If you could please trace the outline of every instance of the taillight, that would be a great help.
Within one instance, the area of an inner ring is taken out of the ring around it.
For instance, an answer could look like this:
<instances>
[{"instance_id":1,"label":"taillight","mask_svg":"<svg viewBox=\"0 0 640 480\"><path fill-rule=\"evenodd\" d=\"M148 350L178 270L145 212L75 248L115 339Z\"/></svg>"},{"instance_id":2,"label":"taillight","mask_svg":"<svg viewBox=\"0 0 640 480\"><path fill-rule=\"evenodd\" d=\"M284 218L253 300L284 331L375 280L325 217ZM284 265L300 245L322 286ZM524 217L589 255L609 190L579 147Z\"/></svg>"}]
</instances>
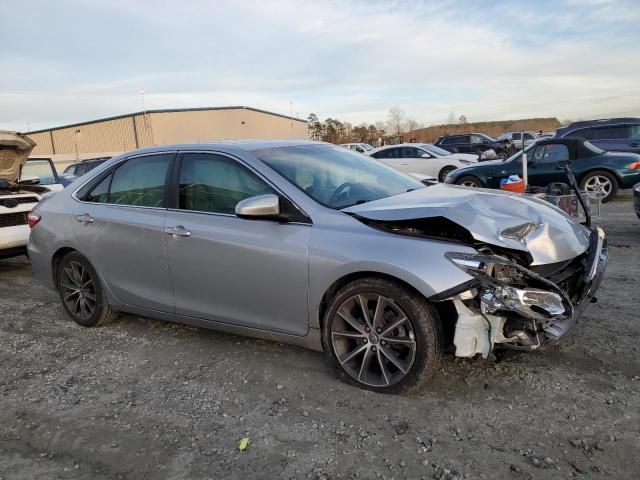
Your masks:
<instances>
[{"instance_id":1,"label":"taillight","mask_svg":"<svg viewBox=\"0 0 640 480\"><path fill-rule=\"evenodd\" d=\"M38 214L33 212L30 212L27 216L27 222L30 228L33 228L38 224L42 217Z\"/></svg>"},{"instance_id":2,"label":"taillight","mask_svg":"<svg viewBox=\"0 0 640 480\"><path fill-rule=\"evenodd\" d=\"M635 162L631 164L630 164L628 168L632 170L640 170L640 162Z\"/></svg>"}]
</instances>

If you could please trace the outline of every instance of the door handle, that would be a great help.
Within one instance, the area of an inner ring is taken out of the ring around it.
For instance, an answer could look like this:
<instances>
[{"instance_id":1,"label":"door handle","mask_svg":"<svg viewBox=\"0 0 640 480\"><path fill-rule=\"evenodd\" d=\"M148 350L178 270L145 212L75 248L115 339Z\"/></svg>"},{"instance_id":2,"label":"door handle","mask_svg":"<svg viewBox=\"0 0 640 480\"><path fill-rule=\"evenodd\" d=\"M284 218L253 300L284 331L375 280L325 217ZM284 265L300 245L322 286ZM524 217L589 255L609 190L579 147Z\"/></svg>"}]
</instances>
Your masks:
<instances>
[{"instance_id":1,"label":"door handle","mask_svg":"<svg viewBox=\"0 0 640 480\"><path fill-rule=\"evenodd\" d=\"M187 230L186 230L183 226L179 225L175 227L166 228L165 233L171 235L175 238L182 237L189 237L191 236L191 232Z\"/></svg>"},{"instance_id":2,"label":"door handle","mask_svg":"<svg viewBox=\"0 0 640 480\"><path fill-rule=\"evenodd\" d=\"M94 223L95 219L88 214L77 215L76 220L79 222L86 225L87 224Z\"/></svg>"}]
</instances>

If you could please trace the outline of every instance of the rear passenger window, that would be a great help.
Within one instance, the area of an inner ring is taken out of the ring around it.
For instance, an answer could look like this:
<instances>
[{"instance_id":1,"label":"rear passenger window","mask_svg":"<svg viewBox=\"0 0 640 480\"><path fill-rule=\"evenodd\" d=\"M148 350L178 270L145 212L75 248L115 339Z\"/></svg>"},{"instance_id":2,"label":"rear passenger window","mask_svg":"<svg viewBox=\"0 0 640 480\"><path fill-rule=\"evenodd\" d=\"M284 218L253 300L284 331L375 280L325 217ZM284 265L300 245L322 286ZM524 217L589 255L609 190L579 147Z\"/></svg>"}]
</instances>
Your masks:
<instances>
[{"instance_id":1,"label":"rear passenger window","mask_svg":"<svg viewBox=\"0 0 640 480\"><path fill-rule=\"evenodd\" d=\"M116 168L114 172L95 186L85 198L86 201L94 202L136 206L161 207L163 200L165 179L169 164L174 155L170 153L133 158Z\"/></svg>"},{"instance_id":2,"label":"rear passenger window","mask_svg":"<svg viewBox=\"0 0 640 480\"><path fill-rule=\"evenodd\" d=\"M592 139L592 129L588 128L582 128L584 129L579 129L569 133L567 136L570 137L579 137L587 139Z\"/></svg>"},{"instance_id":3,"label":"rear passenger window","mask_svg":"<svg viewBox=\"0 0 640 480\"><path fill-rule=\"evenodd\" d=\"M618 127L609 127L593 128L593 133L592 140L606 140L627 139L629 136L629 128L625 126L620 126Z\"/></svg>"},{"instance_id":4,"label":"rear passenger window","mask_svg":"<svg viewBox=\"0 0 640 480\"><path fill-rule=\"evenodd\" d=\"M246 167L234 160L221 155L195 153L191 154L184 154L181 160L179 179L179 208L187 210L227 214L234 215L236 206L240 201L253 196L276 193L268 184Z\"/></svg>"}]
</instances>

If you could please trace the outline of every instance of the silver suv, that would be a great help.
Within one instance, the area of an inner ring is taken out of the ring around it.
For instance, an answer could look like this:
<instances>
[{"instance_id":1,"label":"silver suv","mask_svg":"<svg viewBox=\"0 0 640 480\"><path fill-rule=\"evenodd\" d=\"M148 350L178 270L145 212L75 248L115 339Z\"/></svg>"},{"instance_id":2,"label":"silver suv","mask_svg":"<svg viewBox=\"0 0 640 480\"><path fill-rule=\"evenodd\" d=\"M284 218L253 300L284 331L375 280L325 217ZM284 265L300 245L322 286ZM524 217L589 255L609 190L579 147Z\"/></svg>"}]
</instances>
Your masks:
<instances>
[{"instance_id":1,"label":"silver suv","mask_svg":"<svg viewBox=\"0 0 640 480\"><path fill-rule=\"evenodd\" d=\"M46 285L57 290L67 315L83 326L97 326L125 312L297 344L323 351L340 377L363 387L381 391L400 391L421 385L437 371L444 347L452 343L459 357L488 356L494 347L534 350L546 341L559 339L571 329L598 288L608 260L604 233L575 223L561 211L531 197L445 185L425 185L366 156L333 145L316 142L245 141L156 147L137 151L109 160L69 188L41 202L34 211L29 251L35 273Z\"/></svg>"}]
</instances>

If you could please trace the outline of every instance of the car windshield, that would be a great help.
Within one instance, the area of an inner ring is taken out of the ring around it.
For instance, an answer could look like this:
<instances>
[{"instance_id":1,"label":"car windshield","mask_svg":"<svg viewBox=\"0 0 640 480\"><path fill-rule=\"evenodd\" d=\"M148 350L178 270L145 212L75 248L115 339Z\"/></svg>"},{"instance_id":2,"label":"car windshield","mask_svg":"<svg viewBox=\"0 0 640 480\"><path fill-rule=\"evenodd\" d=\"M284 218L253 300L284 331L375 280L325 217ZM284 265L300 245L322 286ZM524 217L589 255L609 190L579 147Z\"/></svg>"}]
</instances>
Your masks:
<instances>
[{"instance_id":1,"label":"car windshield","mask_svg":"<svg viewBox=\"0 0 640 480\"><path fill-rule=\"evenodd\" d=\"M429 152L437 156L447 156L452 154L448 151L436 146L429 144L425 144L420 146Z\"/></svg>"},{"instance_id":2,"label":"car windshield","mask_svg":"<svg viewBox=\"0 0 640 480\"><path fill-rule=\"evenodd\" d=\"M585 141L583 144L586 148L597 154L601 154L605 152L606 151L594 145L589 141Z\"/></svg>"},{"instance_id":3,"label":"car windshield","mask_svg":"<svg viewBox=\"0 0 640 480\"><path fill-rule=\"evenodd\" d=\"M22 168L21 174L21 178L32 177L38 177L40 185L51 185L56 183L56 179L51 164L48 160L27 160Z\"/></svg>"},{"instance_id":4,"label":"car windshield","mask_svg":"<svg viewBox=\"0 0 640 480\"><path fill-rule=\"evenodd\" d=\"M330 208L339 209L354 205L392 196L425 187L422 183L369 157L337 147L324 145L305 145L258 150L251 153L286 178L298 188L319 203Z\"/></svg>"}]
</instances>

